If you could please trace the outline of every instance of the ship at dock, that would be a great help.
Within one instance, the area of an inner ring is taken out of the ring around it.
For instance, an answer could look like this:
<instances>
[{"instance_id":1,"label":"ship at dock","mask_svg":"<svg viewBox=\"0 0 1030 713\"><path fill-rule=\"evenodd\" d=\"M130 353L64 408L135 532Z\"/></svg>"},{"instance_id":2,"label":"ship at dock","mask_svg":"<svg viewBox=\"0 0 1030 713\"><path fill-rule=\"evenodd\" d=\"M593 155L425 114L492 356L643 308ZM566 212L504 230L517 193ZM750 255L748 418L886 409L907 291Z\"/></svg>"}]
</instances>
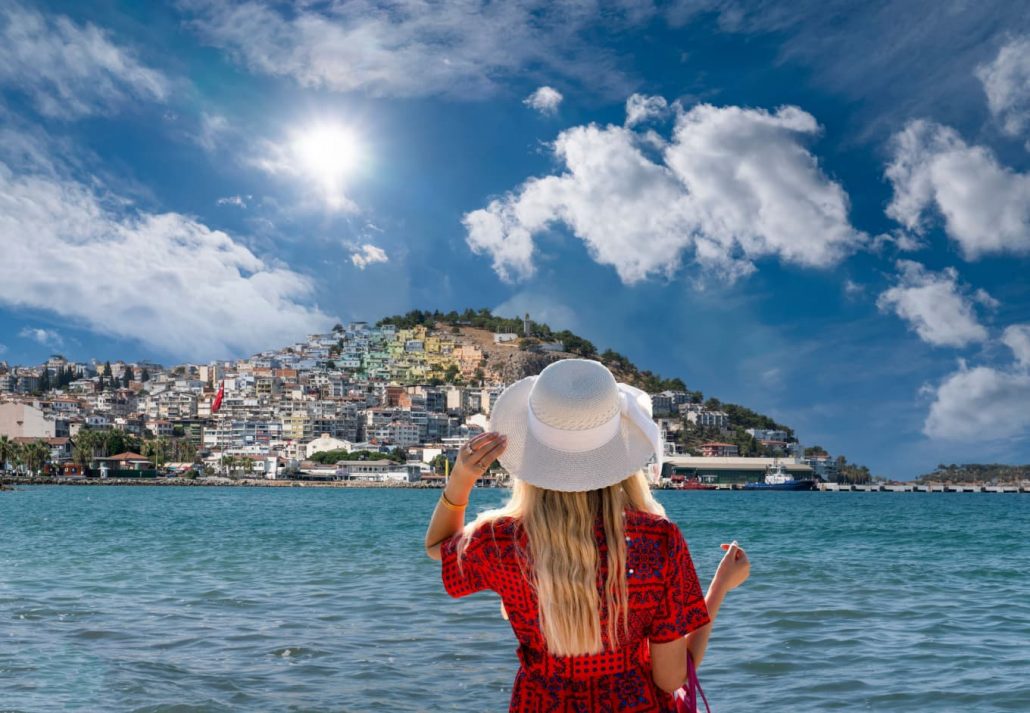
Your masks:
<instances>
[{"instance_id":1,"label":"ship at dock","mask_svg":"<svg viewBox=\"0 0 1030 713\"><path fill-rule=\"evenodd\" d=\"M813 479L797 480L778 463L768 469L763 481L744 483L743 490L798 491L814 490L816 483Z\"/></svg>"}]
</instances>

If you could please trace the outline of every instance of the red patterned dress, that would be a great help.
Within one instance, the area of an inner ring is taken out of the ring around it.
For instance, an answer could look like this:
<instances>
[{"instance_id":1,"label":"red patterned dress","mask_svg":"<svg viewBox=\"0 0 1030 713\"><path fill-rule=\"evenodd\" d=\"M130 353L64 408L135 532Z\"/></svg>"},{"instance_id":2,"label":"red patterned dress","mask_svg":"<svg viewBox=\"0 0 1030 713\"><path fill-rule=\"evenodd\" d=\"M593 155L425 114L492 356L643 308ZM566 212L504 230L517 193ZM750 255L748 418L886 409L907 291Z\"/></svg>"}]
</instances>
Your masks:
<instances>
[{"instance_id":1,"label":"red patterned dress","mask_svg":"<svg viewBox=\"0 0 1030 713\"><path fill-rule=\"evenodd\" d=\"M675 711L673 698L653 683L648 642L669 642L711 622L686 542L677 526L659 515L627 510L625 522L630 642L616 651L611 651L605 634L606 610L601 596L601 627L604 651L593 655L556 657L549 654L538 626L536 595L521 571L515 545L526 548L526 535L512 518L503 518L474 532L459 570L456 554L458 534L442 543L442 576L446 591L455 598L488 589L499 593L519 644L517 652L521 664L514 682L510 704L510 713L665 713ZM601 565L598 580L599 595L607 576L607 550L601 517L594 524Z\"/></svg>"}]
</instances>

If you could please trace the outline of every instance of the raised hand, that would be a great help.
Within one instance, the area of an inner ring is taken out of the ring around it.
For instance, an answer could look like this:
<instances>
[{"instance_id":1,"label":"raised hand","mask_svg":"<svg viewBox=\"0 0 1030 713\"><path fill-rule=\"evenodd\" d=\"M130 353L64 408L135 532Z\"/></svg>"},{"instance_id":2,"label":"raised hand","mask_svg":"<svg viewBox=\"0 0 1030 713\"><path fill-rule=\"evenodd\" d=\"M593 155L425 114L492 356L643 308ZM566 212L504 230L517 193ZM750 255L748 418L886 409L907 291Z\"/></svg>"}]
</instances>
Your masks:
<instances>
[{"instance_id":1,"label":"raised hand","mask_svg":"<svg viewBox=\"0 0 1030 713\"><path fill-rule=\"evenodd\" d=\"M726 552L716 571L715 580L728 590L736 588L748 578L750 571L750 563L746 553L734 540L731 544L722 544L721 548Z\"/></svg>"},{"instance_id":2,"label":"raised hand","mask_svg":"<svg viewBox=\"0 0 1030 713\"><path fill-rule=\"evenodd\" d=\"M458 478L476 480L483 475L490 466L503 452L506 446L507 437L497 432L485 432L472 438L460 449L451 475Z\"/></svg>"}]
</instances>

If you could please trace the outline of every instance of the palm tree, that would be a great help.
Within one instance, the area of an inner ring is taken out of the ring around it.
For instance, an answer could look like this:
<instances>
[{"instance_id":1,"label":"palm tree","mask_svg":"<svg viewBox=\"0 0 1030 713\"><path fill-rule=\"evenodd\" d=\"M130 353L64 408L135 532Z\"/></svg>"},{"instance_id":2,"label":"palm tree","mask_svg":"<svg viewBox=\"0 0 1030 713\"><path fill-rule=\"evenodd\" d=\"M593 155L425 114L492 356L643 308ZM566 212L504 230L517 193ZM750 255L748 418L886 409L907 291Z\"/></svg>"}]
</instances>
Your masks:
<instances>
[{"instance_id":1,"label":"palm tree","mask_svg":"<svg viewBox=\"0 0 1030 713\"><path fill-rule=\"evenodd\" d=\"M15 442L11 450L11 454L10 458L14 465L16 473L20 475L24 474L24 468L26 460L26 444Z\"/></svg>"},{"instance_id":2,"label":"palm tree","mask_svg":"<svg viewBox=\"0 0 1030 713\"><path fill-rule=\"evenodd\" d=\"M74 441L73 458L74 461L85 468L90 466L97 454L97 450L100 446L100 432L89 429L82 429L77 434Z\"/></svg>"},{"instance_id":3,"label":"palm tree","mask_svg":"<svg viewBox=\"0 0 1030 713\"><path fill-rule=\"evenodd\" d=\"M41 440L37 440L25 445L24 461L33 475L39 476L50 461L51 452L47 443Z\"/></svg>"},{"instance_id":4,"label":"palm tree","mask_svg":"<svg viewBox=\"0 0 1030 713\"><path fill-rule=\"evenodd\" d=\"M15 444L8 436L4 435L0 437L0 471L6 471L7 469L8 461L12 459L14 451Z\"/></svg>"},{"instance_id":5,"label":"palm tree","mask_svg":"<svg viewBox=\"0 0 1030 713\"><path fill-rule=\"evenodd\" d=\"M168 442L166 438L161 437L154 439L150 439L143 442L141 450L143 455L151 459L157 468L162 467L166 461L169 448Z\"/></svg>"}]
</instances>

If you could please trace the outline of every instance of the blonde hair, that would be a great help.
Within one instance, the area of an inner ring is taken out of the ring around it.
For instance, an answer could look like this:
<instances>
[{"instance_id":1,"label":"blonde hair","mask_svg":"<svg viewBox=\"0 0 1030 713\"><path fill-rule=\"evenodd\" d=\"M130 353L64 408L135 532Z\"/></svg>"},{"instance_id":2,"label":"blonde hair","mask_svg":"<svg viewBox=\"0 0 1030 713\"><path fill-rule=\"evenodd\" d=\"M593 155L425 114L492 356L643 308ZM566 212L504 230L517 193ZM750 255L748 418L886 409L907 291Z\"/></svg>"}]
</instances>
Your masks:
<instances>
[{"instance_id":1,"label":"blonde hair","mask_svg":"<svg viewBox=\"0 0 1030 713\"><path fill-rule=\"evenodd\" d=\"M539 488L519 479L514 480L511 497L499 508L483 512L465 527L458 548L458 566L472 535L480 526L491 526L500 518L514 518L527 535L528 552L518 549L520 566L537 595L539 625L550 653L558 657L599 653L604 650L600 621L600 599L597 585L599 554L594 528L596 515L602 516L607 548L607 578L603 589L607 619L606 636L610 649L618 649L620 640L628 638L628 619L624 514L627 509L665 516L664 509L653 496L643 471L639 470L622 481L602 489L579 492L563 492Z\"/></svg>"}]
</instances>

